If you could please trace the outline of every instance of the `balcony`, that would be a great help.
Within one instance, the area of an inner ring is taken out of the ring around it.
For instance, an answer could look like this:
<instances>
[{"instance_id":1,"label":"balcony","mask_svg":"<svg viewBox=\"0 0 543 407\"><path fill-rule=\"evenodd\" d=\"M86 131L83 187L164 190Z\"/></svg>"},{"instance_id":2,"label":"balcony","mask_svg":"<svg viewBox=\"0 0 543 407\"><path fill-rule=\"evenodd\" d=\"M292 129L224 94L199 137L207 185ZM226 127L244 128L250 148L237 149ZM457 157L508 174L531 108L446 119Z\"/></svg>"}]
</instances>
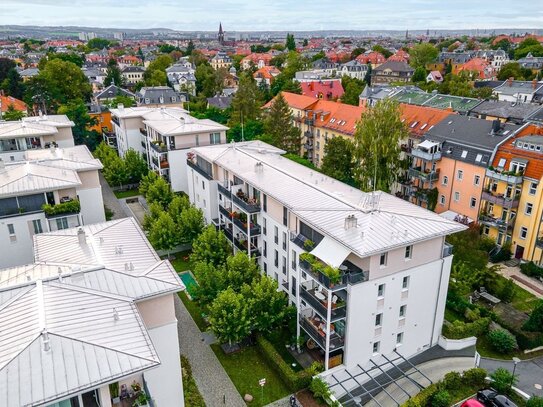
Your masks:
<instances>
[{"instance_id":1,"label":"balcony","mask_svg":"<svg viewBox=\"0 0 543 407\"><path fill-rule=\"evenodd\" d=\"M187 165L192 168L197 172L208 180L213 180L213 178L211 174L207 173L204 169L200 167L190 159L187 159Z\"/></svg>"},{"instance_id":2,"label":"balcony","mask_svg":"<svg viewBox=\"0 0 543 407\"><path fill-rule=\"evenodd\" d=\"M306 118L305 123L309 126L314 126L314 119L312 118Z\"/></svg>"},{"instance_id":3,"label":"balcony","mask_svg":"<svg viewBox=\"0 0 543 407\"><path fill-rule=\"evenodd\" d=\"M302 285L300 288L300 294L301 298L319 314L323 319L327 319L327 297L325 293L320 293L313 289L307 289ZM339 320L346 317L346 303L335 295L334 294L332 298L331 321ZM334 304L334 298L337 301ZM322 297L323 299L317 298Z\"/></svg>"},{"instance_id":4,"label":"balcony","mask_svg":"<svg viewBox=\"0 0 543 407\"><path fill-rule=\"evenodd\" d=\"M242 251L247 252L248 250L247 240L243 239L234 238L234 243L237 248ZM253 244L251 244L250 252L250 256L259 257L261 256L259 249Z\"/></svg>"},{"instance_id":5,"label":"balcony","mask_svg":"<svg viewBox=\"0 0 543 407\"><path fill-rule=\"evenodd\" d=\"M437 161L441 160L441 151L431 153L418 148L415 148L411 150L410 155L417 158L421 159L425 161Z\"/></svg>"},{"instance_id":6,"label":"balcony","mask_svg":"<svg viewBox=\"0 0 543 407\"><path fill-rule=\"evenodd\" d=\"M296 245L300 248L306 251L311 251L315 247L315 243L305 236L301 234L296 234L291 232L290 237L290 241Z\"/></svg>"},{"instance_id":7,"label":"balcony","mask_svg":"<svg viewBox=\"0 0 543 407\"><path fill-rule=\"evenodd\" d=\"M520 197L520 193L512 198L505 197L503 194L494 194L488 190L482 192L482 199L505 208L511 209L512 208L518 208Z\"/></svg>"},{"instance_id":8,"label":"balcony","mask_svg":"<svg viewBox=\"0 0 543 407\"><path fill-rule=\"evenodd\" d=\"M509 173L505 171L499 172L494 169L486 169L486 177L496 180L503 181L509 184L519 184L523 182L523 175L519 173Z\"/></svg>"},{"instance_id":9,"label":"balcony","mask_svg":"<svg viewBox=\"0 0 543 407\"><path fill-rule=\"evenodd\" d=\"M168 152L168 147L164 144L162 143L160 144L156 142L151 142L150 145L153 150L160 154Z\"/></svg>"},{"instance_id":10,"label":"balcony","mask_svg":"<svg viewBox=\"0 0 543 407\"><path fill-rule=\"evenodd\" d=\"M305 137L309 139L309 138L313 138L314 135L312 131L305 131L304 134Z\"/></svg>"},{"instance_id":11,"label":"balcony","mask_svg":"<svg viewBox=\"0 0 543 407\"><path fill-rule=\"evenodd\" d=\"M146 128L140 128L140 132L143 136L147 137L147 135L148 133Z\"/></svg>"},{"instance_id":12,"label":"balcony","mask_svg":"<svg viewBox=\"0 0 543 407\"><path fill-rule=\"evenodd\" d=\"M433 182L438 180L439 178L439 169L432 171L431 170L427 170L423 171L420 166L415 168L410 168L408 172L408 176L414 178L419 178L424 181L427 182Z\"/></svg>"},{"instance_id":13,"label":"balcony","mask_svg":"<svg viewBox=\"0 0 543 407\"><path fill-rule=\"evenodd\" d=\"M317 317L310 318L304 317L300 317L300 325L303 330L324 350L326 350L326 334L325 330L321 328L323 326L323 322ZM344 346L344 339L332 330L331 326L330 341L330 350L338 349Z\"/></svg>"},{"instance_id":14,"label":"balcony","mask_svg":"<svg viewBox=\"0 0 543 407\"><path fill-rule=\"evenodd\" d=\"M218 188L219 192L226 196L226 197L230 197L231 193L230 189L222 183L218 183Z\"/></svg>"},{"instance_id":15,"label":"balcony","mask_svg":"<svg viewBox=\"0 0 543 407\"><path fill-rule=\"evenodd\" d=\"M512 225L501 219L486 215L480 215L479 220L482 224L492 227L505 230L508 229L512 229Z\"/></svg>"},{"instance_id":16,"label":"balcony","mask_svg":"<svg viewBox=\"0 0 543 407\"><path fill-rule=\"evenodd\" d=\"M42 206L43 212L44 210L46 218L52 218L56 217L69 215L76 214L80 213L80 204L78 200L74 199L65 202L53 205L45 204Z\"/></svg>"},{"instance_id":17,"label":"balcony","mask_svg":"<svg viewBox=\"0 0 543 407\"><path fill-rule=\"evenodd\" d=\"M307 143L303 145L304 149L308 151L313 150L314 147L313 144Z\"/></svg>"},{"instance_id":18,"label":"balcony","mask_svg":"<svg viewBox=\"0 0 543 407\"><path fill-rule=\"evenodd\" d=\"M120 127L120 122L118 118L119 117L113 116L111 117L111 121L115 124Z\"/></svg>"},{"instance_id":19,"label":"balcony","mask_svg":"<svg viewBox=\"0 0 543 407\"><path fill-rule=\"evenodd\" d=\"M443 259L445 257L451 256L453 251L453 245L449 244L450 243L445 243L443 247L442 254Z\"/></svg>"},{"instance_id":20,"label":"balcony","mask_svg":"<svg viewBox=\"0 0 543 407\"><path fill-rule=\"evenodd\" d=\"M227 218L230 219L231 217L232 208L230 207L224 206L221 204L219 204L219 212Z\"/></svg>"},{"instance_id":21,"label":"balcony","mask_svg":"<svg viewBox=\"0 0 543 407\"><path fill-rule=\"evenodd\" d=\"M261 208L259 202L253 198L248 198L242 191L238 191L238 194L232 195L232 199L235 204L239 207L246 212L251 214L260 212Z\"/></svg>"},{"instance_id":22,"label":"balcony","mask_svg":"<svg viewBox=\"0 0 543 407\"><path fill-rule=\"evenodd\" d=\"M543 237L540 237L536 239L536 241L535 246L539 248L543 249Z\"/></svg>"},{"instance_id":23,"label":"balcony","mask_svg":"<svg viewBox=\"0 0 543 407\"><path fill-rule=\"evenodd\" d=\"M331 275L326 264L315 258L312 263L303 257L309 257L302 254L299 261L299 267L314 279L328 289L333 291L345 288L348 285L353 285L369 280L369 272L363 270L346 260L338 269L334 269L335 275Z\"/></svg>"},{"instance_id":24,"label":"balcony","mask_svg":"<svg viewBox=\"0 0 543 407\"><path fill-rule=\"evenodd\" d=\"M246 235L247 235L247 222L239 218L239 213L234 212L232 219L234 224ZM250 231L250 235L253 236L260 235L261 231L261 227L257 224L251 223Z\"/></svg>"}]
</instances>

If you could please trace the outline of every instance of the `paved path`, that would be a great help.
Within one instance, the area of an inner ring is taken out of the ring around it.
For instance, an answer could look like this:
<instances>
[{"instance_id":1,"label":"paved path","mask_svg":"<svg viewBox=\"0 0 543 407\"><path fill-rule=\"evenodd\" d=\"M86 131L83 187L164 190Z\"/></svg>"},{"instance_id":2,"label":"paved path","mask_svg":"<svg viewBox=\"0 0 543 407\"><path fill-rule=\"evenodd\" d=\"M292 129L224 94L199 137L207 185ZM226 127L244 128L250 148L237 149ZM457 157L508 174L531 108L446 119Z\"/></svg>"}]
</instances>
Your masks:
<instances>
[{"instance_id":1,"label":"paved path","mask_svg":"<svg viewBox=\"0 0 543 407\"><path fill-rule=\"evenodd\" d=\"M104 177L100 171L99 175L104 205L114 212L112 220L125 218L132 215L125 212L121 205L119 201L114 194Z\"/></svg>"},{"instance_id":2,"label":"paved path","mask_svg":"<svg viewBox=\"0 0 543 407\"><path fill-rule=\"evenodd\" d=\"M528 360L524 360L518 363L515 370L515 374L519 380L516 386L519 389L530 395L534 395L543 396L543 357L541 357ZM512 361L481 358L480 367L484 368L490 373L501 367L506 369L512 373L514 364Z\"/></svg>"},{"instance_id":3,"label":"paved path","mask_svg":"<svg viewBox=\"0 0 543 407\"><path fill-rule=\"evenodd\" d=\"M515 283L537 297L542 298L543 288L543 283L534 278L529 277L523 274L518 266L513 267L509 267L503 264L500 264L500 269L498 273L508 278L512 278ZM524 283L528 281L528 284Z\"/></svg>"},{"instance_id":4,"label":"paved path","mask_svg":"<svg viewBox=\"0 0 543 407\"><path fill-rule=\"evenodd\" d=\"M291 394L281 399L275 401L265 406L266 407L289 407L291 406L290 401ZM298 406L302 407L301 406L301 405L298 401Z\"/></svg>"},{"instance_id":5,"label":"paved path","mask_svg":"<svg viewBox=\"0 0 543 407\"><path fill-rule=\"evenodd\" d=\"M203 340L202 334L192 319L179 297L175 296L175 306L176 316L178 320L178 328L181 353L188 358L192 368L192 373L199 390L203 397L207 407L246 407L245 403L210 347Z\"/></svg>"}]
</instances>

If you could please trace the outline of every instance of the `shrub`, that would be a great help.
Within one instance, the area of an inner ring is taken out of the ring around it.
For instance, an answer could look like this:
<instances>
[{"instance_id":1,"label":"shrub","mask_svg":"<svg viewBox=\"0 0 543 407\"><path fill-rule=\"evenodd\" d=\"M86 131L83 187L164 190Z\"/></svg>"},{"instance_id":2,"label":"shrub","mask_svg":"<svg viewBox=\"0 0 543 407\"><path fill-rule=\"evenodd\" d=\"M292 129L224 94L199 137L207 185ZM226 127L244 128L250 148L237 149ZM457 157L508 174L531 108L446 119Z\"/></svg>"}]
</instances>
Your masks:
<instances>
[{"instance_id":1,"label":"shrub","mask_svg":"<svg viewBox=\"0 0 543 407\"><path fill-rule=\"evenodd\" d=\"M492 347L497 351L504 354L507 354L518 348L518 345L515 338L512 334L507 331L502 329L500 329L489 332L487 336Z\"/></svg>"},{"instance_id":2,"label":"shrub","mask_svg":"<svg viewBox=\"0 0 543 407\"><path fill-rule=\"evenodd\" d=\"M453 371L448 373L444 375L443 384L446 390L452 390L456 389L460 387L462 382L462 376L457 372Z\"/></svg>"},{"instance_id":3,"label":"shrub","mask_svg":"<svg viewBox=\"0 0 543 407\"><path fill-rule=\"evenodd\" d=\"M438 385L435 383L430 385L424 389L416 395L408 400L404 405L406 407L425 407L429 405L433 397L438 391Z\"/></svg>"},{"instance_id":4,"label":"shrub","mask_svg":"<svg viewBox=\"0 0 543 407\"><path fill-rule=\"evenodd\" d=\"M543 398L538 396L532 396L526 403L526 407L543 407Z\"/></svg>"},{"instance_id":5,"label":"shrub","mask_svg":"<svg viewBox=\"0 0 543 407\"><path fill-rule=\"evenodd\" d=\"M487 370L480 368L473 368L468 370L463 373L463 381L468 385L475 387L482 387L485 385L485 381L487 374Z\"/></svg>"},{"instance_id":6,"label":"shrub","mask_svg":"<svg viewBox=\"0 0 543 407\"><path fill-rule=\"evenodd\" d=\"M185 406L190 407L205 407L205 403L194 380L192 376L192 372L190 364L187 358L183 355L181 356L182 376L183 382L184 402Z\"/></svg>"},{"instance_id":7,"label":"shrub","mask_svg":"<svg viewBox=\"0 0 543 407\"><path fill-rule=\"evenodd\" d=\"M44 211L46 215L51 216L72 213L76 213L80 212L80 202L74 198L73 200L53 205L45 204L42 206L42 210Z\"/></svg>"},{"instance_id":8,"label":"shrub","mask_svg":"<svg viewBox=\"0 0 543 407\"><path fill-rule=\"evenodd\" d=\"M478 337L486 332L490 323L490 318L482 318L478 320L470 323L465 323L461 321L455 321L451 324L445 324L443 328L443 335L450 339L461 339L473 336Z\"/></svg>"},{"instance_id":9,"label":"shrub","mask_svg":"<svg viewBox=\"0 0 543 407\"><path fill-rule=\"evenodd\" d=\"M524 263L520 265L520 268L521 272L528 276L533 277L543 277L543 267L540 267L536 265L536 264L532 262L527 262L529 263Z\"/></svg>"},{"instance_id":10,"label":"shrub","mask_svg":"<svg viewBox=\"0 0 543 407\"><path fill-rule=\"evenodd\" d=\"M491 255L490 261L493 263L497 263L502 261L506 261L510 259L511 259L512 254L511 249L511 242L506 242L497 253L492 256Z\"/></svg>"},{"instance_id":11,"label":"shrub","mask_svg":"<svg viewBox=\"0 0 543 407\"><path fill-rule=\"evenodd\" d=\"M449 407L451 402L451 397L449 393L445 390L441 390L433 394L431 401L431 406L434 407Z\"/></svg>"},{"instance_id":12,"label":"shrub","mask_svg":"<svg viewBox=\"0 0 543 407\"><path fill-rule=\"evenodd\" d=\"M311 382L309 388L310 390L316 398L325 401L328 399L331 394L328 385L324 380L319 377L314 377Z\"/></svg>"},{"instance_id":13,"label":"shrub","mask_svg":"<svg viewBox=\"0 0 543 407\"><path fill-rule=\"evenodd\" d=\"M511 372L504 368L498 368L495 372L490 375L491 379L493 380L492 387L500 393L506 394L510 393L511 387L515 385L518 380L515 376L513 376Z\"/></svg>"},{"instance_id":14,"label":"shrub","mask_svg":"<svg viewBox=\"0 0 543 407\"><path fill-rule=\"evenodd\" d=\"M513 299L515 292L516 286L512 279L507 279L501 286L499 289L498 296L502 301L509 303Z\"/></svg>"},{"instance_id":15,"label":"shrub","mask_svg":"<svg viewBox=\"0 0 543 407\"><path fill-rule=\"evenodd\" d=\"M538 332L543 332L543 300L541 300L536 307L532 312L528 320L524 323L523 329L527 331Z\"/></svg>"},{"instance_id":16,"label":"shrub","mask_svg":"<svg viewBox=\"0 0 543 407\"><path fill-rule=\"evenodd\" d=\"M473 322L481 318L480 311L478 308L472 309L468 308L465 313L464 315L467 320L471 322Z\"/></svg>"}]
</instances>

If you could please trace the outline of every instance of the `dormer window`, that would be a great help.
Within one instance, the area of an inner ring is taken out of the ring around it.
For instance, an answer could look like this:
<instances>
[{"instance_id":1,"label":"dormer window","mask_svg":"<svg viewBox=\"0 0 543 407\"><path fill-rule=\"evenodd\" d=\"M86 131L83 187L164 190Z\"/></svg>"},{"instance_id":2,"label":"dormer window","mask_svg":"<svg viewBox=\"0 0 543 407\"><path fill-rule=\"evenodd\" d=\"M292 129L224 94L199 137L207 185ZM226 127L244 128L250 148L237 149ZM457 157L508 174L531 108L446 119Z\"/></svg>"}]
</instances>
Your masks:
<instances>
[{"instance_id":1,"label":"dormer window","mask_svg":"<svg viewBox=\"0 0 543 407\"><path fill-rule=\"evenodd\" d=\"M504 168L506 164L506 160L505 158L501 158L499 161L498 166L498 168Z\"/></svg>"}]
</instances>

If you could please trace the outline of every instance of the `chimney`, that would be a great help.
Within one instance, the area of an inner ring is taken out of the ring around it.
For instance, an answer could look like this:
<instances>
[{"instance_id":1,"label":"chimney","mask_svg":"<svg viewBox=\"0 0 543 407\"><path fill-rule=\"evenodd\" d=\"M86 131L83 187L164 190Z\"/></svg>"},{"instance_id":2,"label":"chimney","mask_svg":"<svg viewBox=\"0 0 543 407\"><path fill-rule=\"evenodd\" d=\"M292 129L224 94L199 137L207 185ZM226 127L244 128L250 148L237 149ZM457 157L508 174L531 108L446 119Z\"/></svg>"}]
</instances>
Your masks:
<instances>
[{"instance_id":1,"label":"chimney","mask_svg":"<svg viewBox=\"0 0 543 407\"><path fill-rule=\"evenodd\" d=\"M345 219L344 226L345 230L347 230L358 227L357 226L357 219L355 215L354 214L352 215L348 215Z\"/></svg>"},{"instance_id":2,"label":"chimney","mask_svg":"<svg viewBox=\"0 0 543 407\"><path fill-rule=\"evenodd\" d=\"M86 235L85 231L81 228L79 228L77 234L79 244L82 246L86 245Z\"/></svg>"},{"instance_id":3,"label":"chimney","mask_svg":"<svg viewBox=\"0 0 543 407\"><path fill-rule=\"evenodd\" d=\"M512 87L512 82L513 84L514 77L509 77L507 81L508 86L511 87Z\"/></svg>"},{"instance_id":4,"label":"chimney","mask_svg":"<svg viewBox=\"0 0 543 407\"><path fill-rule=\"evenodd\" d=\"M499 119L494 119L492 122L492 134L493 134L497 133L500 129L501 127L501 123Z\"/></svg>"},{"instance_id":5,"label":"chimney","mask_svg":"<svg viewBox=\"0 0 543 407\"><path fill-rule=\"evenodd\" d=\"M537 79L533 79L532 84L532 88L535 90L537 87L538 82Z\"/></svg>"}]
</instances>

